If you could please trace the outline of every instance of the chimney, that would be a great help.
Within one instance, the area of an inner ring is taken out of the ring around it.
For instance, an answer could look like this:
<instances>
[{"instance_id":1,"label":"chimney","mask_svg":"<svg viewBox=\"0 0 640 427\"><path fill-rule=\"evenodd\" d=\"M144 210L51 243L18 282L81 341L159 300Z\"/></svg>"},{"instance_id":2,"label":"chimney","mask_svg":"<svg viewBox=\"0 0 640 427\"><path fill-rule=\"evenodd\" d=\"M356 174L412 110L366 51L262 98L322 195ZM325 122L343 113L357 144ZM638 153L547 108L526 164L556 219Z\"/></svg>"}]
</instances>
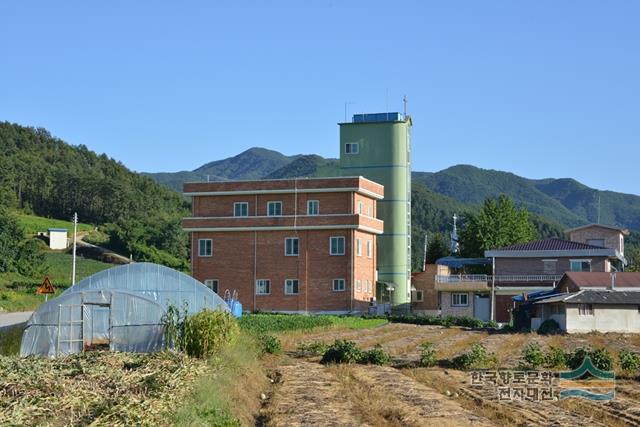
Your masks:
<instances>
[{"instance_id":1,"label":"chimney","mask_svg":"<svg viewBox=\"0 0 640 427\"><path fill-rule=\"evenodd\" d=\"M611 278L611 289L612 291L615 290L615 285L616 273L612 273L610 274Z\"/></svg>"}]
</instances>

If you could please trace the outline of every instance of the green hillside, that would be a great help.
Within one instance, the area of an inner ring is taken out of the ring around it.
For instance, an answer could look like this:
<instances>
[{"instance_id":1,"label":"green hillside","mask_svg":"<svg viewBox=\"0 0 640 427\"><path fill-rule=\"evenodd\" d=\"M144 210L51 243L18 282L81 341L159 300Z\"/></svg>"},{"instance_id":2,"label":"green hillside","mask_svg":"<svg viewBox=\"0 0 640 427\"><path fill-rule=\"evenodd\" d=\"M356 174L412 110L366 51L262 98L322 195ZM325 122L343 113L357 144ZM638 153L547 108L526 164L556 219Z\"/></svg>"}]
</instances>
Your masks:
<instances>
[{"instance_id":1,"label":"green hillside","mask_svg":"<svg viewBox=\"0 0 640 427\"><path fill-rule=\"evenodd\" d=\"M326 177L338 175L338 159L326 159L317 155L302 155L295 160L288 164L264 176L265 179L276 179L298 177Z\"/></svg>"},{"instance_id":2,"label":"green hillside","mask_svg":"<svg viewBox=\"0 0 640 427\"><path fill-rule=\"evenodd\" d=\"M43 129L37 129L0 121L0 207L44 217L68 221L76 211L81 222L93 225L101 225L101 229L108 234L109 238L105 245L117 252L133 255L134 260L157 262L179 269L188 269L188 239L181 229L181 218L189 213L189 205L180 195L158 184L149 178L133 172L104 154L98 155L82 145L72 146L53 136ZM27 226L31 220L24 216ZM43 224L33 224L37 229Z\"/></svg>"}]
</instances>

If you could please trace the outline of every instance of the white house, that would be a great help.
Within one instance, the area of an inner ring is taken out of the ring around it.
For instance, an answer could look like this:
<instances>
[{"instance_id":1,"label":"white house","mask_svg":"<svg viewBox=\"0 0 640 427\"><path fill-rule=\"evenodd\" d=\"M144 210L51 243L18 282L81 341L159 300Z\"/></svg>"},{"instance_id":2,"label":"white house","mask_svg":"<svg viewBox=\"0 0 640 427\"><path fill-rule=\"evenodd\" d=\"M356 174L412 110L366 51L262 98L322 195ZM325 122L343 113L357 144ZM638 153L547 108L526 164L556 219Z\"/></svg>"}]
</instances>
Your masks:
<instances>
[{"instance_id":1,"label":"white house","mask_svg":"<svg viewBox=\"0 0 640 427\"><path fill-rule=\"evenodd\" d=\"M68 230L65 228L48 228L49 236L49 245L50 249L58 250L61 249L66 249L68 245L68 240L67 236Z\"/></svg>"},{"instance_id":2,"label":"white house","mask_svg":"<svg viewBox=\"0 0 640 427\"><path fill-rule=\"evenodd\" d=\"M640 333L640 273L632 273L570 272L565 275L555 289L556 293L533 302L533 315L531 319L531 328L535 330L546 320L551 319L558 321L561 330L571 333L585 333L593 331L606 332L631 332Z\"/></svg>"}]
</instances>

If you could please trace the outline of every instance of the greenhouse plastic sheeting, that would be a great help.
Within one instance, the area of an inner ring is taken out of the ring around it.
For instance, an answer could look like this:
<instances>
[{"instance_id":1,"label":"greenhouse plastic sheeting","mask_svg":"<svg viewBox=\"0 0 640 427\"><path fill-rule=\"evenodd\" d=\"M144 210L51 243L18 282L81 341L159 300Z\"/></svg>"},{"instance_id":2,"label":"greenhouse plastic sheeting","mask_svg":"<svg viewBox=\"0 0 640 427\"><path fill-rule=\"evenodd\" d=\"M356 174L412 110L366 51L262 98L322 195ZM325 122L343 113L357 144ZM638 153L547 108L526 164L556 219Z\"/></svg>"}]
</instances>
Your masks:
<instances>
[{"instance_id":1,"label":"greenhouse plastic sheeting","mask_svg":"<svg viewBox=\"0 0 640 427\"><path fill-rule=\"evenodd\" d=\"M38 355L53 357L76 353L92 348L107 347L113 351L142 352L152 352L164 349L164 328L161 321L165 311L160 304L145 296L124 290L111 289L67 293L40 306L27 323L23 336L20 352L20 356Z\"/></svg>"},{"instance_id":2,"label":"greenhouse plastic sheeting","mask_svg":"<svg viewBox=\"0 0 640 427\"><path fill-rule=\"evenodd\" d=\"M223 299L210 289L192 277L167 267L150 263L131 263L102 271L84 279L65 291L62 295L66 295L70 293L98 289L121 289L140 294L157 302L165 309L170 305L181 308L186 301L188 313L196 313L205 308L229 311L230 309Z\"/></svg>"}]
</instances>

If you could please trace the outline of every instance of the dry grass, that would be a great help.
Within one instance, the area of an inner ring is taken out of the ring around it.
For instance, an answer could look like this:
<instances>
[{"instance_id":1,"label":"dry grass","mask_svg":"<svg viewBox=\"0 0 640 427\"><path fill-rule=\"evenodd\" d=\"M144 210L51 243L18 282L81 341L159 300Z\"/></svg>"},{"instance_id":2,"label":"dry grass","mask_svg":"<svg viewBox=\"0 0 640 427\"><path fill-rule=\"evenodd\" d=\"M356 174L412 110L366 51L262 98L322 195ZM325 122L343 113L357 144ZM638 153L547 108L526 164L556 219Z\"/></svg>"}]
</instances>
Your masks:
<instances>
[{"instance_id":1,"label":"dry grass","mask_svg":"<svg viewBox=\"0 0 640 427\"><path fill-rule=\"evenodd\" d=\"M455 338L459 335L462 337L451 341L440 343L436 342L437 358L447 360L467 350L475 343L479 342L488 336L487 332L483 331L463 331L458 328L454 328L461 332L467 333L466 334L455 334L451 337Z\"/></svg>"},{"instance_id":2,"label":"dry grass","mask_svg":"<svg viewBox=\"0 0 640 427\"><path fill-rule=\"evenodd\" d=\"M609 427L623 427L631 425L624 420L619 418L608 412L607 408L600 402L594 404L579 398L570 398L568 399L564 399L558 402L558 406L564 409L575 413L579 413L598 421Z\"/></svg>"},{"instance_id":3,"label":"dry grass","mask_svg":"<svg viewBox=\"0 0 640 427\"><path fill-rule=\"evenodd\" d=\"M146 354L99 352L91 352L56 359L0 357L0 425L106 425L110 426L125 425L166 425L170 415L175 409L175 402L184 398L192 389L197 378L207 370L206 362L189 358L181 354L169 352Z\"/></svg>"}]
</instances>

